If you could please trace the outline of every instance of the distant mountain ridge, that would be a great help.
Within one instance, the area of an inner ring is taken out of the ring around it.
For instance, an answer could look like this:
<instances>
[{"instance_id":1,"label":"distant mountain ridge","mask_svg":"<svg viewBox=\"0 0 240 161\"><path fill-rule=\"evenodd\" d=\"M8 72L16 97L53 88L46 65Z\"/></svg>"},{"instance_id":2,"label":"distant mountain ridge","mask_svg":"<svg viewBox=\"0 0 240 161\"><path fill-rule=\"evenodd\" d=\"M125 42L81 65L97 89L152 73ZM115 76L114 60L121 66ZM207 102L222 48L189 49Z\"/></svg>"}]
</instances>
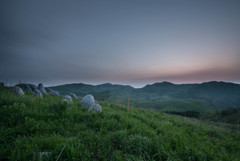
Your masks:
<instances>
[{"instance_id":1,"label":"distant mountain ridge","mask_svg":"<svg viewBox=\"0 0 240 161\"><path fill-rule=\"evenodd\" d=\"M136 106L142 106L145 108L150 108L154 104L148 102L155 102L153 103L160 102L153 107L161 109L171 105L165 103L173 101L180 102L176 100L184 100L188 102L193 102L199 101L199 105L204 104L208 104L208 108L215 106L221 109L232 107L240 107L240 84L237 84L225 82L210 81L212 82L206 82L199 84L175 84L168 82L155 83L151 85L147 85L142 88L136 88L126 85L122 85L107 83L99 85L91 85L80 83L76 83L50 87L51 88L58 91L63 94L73 92L79 96L83 96L90 93L94 95L98 100L105 101L113 103L117 103L126 104L129 96L132 104Z\"/></svg>"}]
</instances>

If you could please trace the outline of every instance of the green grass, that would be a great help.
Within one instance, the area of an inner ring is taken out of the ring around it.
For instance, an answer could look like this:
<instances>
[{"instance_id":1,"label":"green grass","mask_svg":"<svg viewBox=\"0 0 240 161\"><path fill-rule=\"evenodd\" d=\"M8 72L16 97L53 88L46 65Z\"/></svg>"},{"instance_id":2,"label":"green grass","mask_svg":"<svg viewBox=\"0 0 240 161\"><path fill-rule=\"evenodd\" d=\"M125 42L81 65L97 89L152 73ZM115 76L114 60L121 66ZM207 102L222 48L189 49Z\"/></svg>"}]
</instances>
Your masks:
<instances>
[{"instance_id":1,"label":"green grass","mask_svg":"<svg viewBox=\"0 0 240 161\"><path fill-rule=\"evenodd\" d=\"M201 117L202 120L207 120L216 122L227 123L233 125L240 125L240 108L227 108L229 109L225 109L221 111L217 110L216 112L212 113L203 114Z\"/></svg>"},{"instance_id":2,"label":"green grass","mask_svg":"<svg viewBox=\"0 0 240 161\"><path fill-rule=\"evenodd\" d=\"M136 105L138 107L142 107L164 111L173 111L177 112L192 111L196 111L202 113L209 113L214 112L218 109L206 101L190 99L163 99L161 100L151 101L147 101L141 102Z\"/></svg>"},{"instance_id":3,"label":"green grass","mask_svg":"<svg viewBox=\"0 0 240 161\"><path fill-rule=\"evenodd\" d=\"M80 100L74 99L74 103L70 105L60 103L61 97L55 97L44 95L43 99L35 97L30 94L23 97L18 97L12 94L11 89L0 89L0 160L38 160L39 152L52 152L48 160L56 160L60 154L59 160L138 160L189 160L199 161L210 160L235 161L240 160L240 134L237 132L200 123L188 121L180 117L170 116L160 112L154 112L132 108L127 113L127 107L113 104L101 103L103 109L103 113L87 113L87 108L80 106Z\"/></svg>"}]
</instances>

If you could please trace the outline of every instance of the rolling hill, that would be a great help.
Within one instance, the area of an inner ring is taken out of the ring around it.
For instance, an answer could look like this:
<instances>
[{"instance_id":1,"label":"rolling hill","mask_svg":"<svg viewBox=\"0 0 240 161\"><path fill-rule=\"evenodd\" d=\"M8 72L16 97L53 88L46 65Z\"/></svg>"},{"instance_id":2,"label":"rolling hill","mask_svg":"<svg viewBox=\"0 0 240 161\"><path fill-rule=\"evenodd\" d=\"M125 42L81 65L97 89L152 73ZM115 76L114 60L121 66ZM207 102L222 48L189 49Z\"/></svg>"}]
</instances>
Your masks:
<instances>
[{"instance_id":1,"label":"rolling hill","mask_svg":"<svg viewBox=\"0 0 240 161\"><path fill-rule=\"evenodd\" d=\"M165 114L165 113L134 108L130 107L129 113L126 106L101 102L103 113L94 112L88 113L87 108L80 105L80 99L73 99L73 104L61 104L61 96L53 96L44 94L43 98L37 97L29 93L23 96L18 96L14 95L11 88L6 89L0 89L0 137L0 160L24 160L81 160L85 161L92 160L112 160L116 161L127 160L177 160L181 161L190 160L226 160L237 161L240 157L240 136L238 131L226 129L209 124L180 117Z\"/></svg>"},{"instance_id":2,"label":"rolling hill","mask_svg":"<svg viewBox=\"0 0 240 161\"><path fill-rule=\"evenodd\" d=\"M215 110L216 108L223 109L231 107L240 107L240 85L232 83L211 81L199 84L175 84L168 82L156 83L151 85L147 85L142 88L134 88L130 86L115 85L108 83L94 86L80 83L78 84L70 84L52 87L51 88L58 91L63 94L73 92L79 96L82 96L86 94L90 93L94 94L97 100L104 101L111 103L115 103L122 104L126 105L128 101L128 97L130 97L130 104L136 107L148 108L152 108L160 110L166 110L170 111L173 110L177 111L190 110L194 110L200 112L210 112ZM171 108L166 108L171 105Z\"/></svg>"}]
</instances>

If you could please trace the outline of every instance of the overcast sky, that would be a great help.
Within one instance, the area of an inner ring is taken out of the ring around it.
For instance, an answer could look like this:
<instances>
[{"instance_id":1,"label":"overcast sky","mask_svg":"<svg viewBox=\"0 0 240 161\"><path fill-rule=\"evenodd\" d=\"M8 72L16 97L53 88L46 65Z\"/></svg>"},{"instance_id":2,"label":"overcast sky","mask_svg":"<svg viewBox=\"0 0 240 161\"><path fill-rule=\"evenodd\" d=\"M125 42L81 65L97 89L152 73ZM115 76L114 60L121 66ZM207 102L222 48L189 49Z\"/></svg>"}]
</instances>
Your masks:
<instances>
[{"instance_id":1,"label":"overcast sky","mask_svg":"<svg viewBox=\"0 0 240 161\"><path fill-rule=\"evenodd\" d=\"M35 83L42 82L46 85L53 85L78 82L93 84L98 84L106 82L131 85L139 87L149 83L165 81L176 83L184 83L201 82L214 80L240 83L240 0L111 0L107 1L93 0L80 1L76 0L14 0L0 0L0 80L10 83L19 81Z\"/></svg>"}]
</instances>

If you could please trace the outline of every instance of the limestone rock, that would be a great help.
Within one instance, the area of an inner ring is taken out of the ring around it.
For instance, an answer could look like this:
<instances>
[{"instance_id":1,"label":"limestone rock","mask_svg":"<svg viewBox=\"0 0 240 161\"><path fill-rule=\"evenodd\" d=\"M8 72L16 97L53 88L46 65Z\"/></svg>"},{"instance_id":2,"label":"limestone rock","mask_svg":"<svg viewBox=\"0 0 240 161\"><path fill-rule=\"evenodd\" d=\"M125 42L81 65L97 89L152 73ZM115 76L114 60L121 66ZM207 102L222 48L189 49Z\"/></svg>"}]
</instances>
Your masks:
<instances>
[{"instance_id":1,"label":"limestone rock","mask_svg":"<svg viewBox=\"0 0 240 161\"><path fill-rule=\"evenodd\" d=\"M84 96L81 101L81 105L86 107L90 107L94 105L95 103L94 97L92 95L88 94L89 95Z\"/></svg>"},{"instance_id":2,"label":"limestone rock","mask_svg":"<svg viewBox=\"0 0 240 161\"><path fill-rule=\"evenodd\" d=\"M45 94L47 93L42 83L41 82L38 86L38 90L42 93L46 93Z\"/></svg>"},{"instance_id":3,"label":"limestone rock","mask_svg":"<svg viewBox=\"0 0 240 161\"><path fill-rule=\"evenodd\" d=\"M14 86L13 89L14 94L21 96L25 95L24 94L24 91L22 90L23 89L17 86Z\"/></svg>"},{"instance_id":4,"label":"limestone rock","mask_svg":"<svg viewBox=\"0 0 240 161\"><path fill-rule=\"evenodd\" d=\"M33 84L28 84L28 85L31 89L33 92L36 88L37 90L37 86Z\"/></svg>"},{"instance_id":5,"label":"limestone rock","mask_svg":"<svg viewBox=\"0 0 240 161\"><path fill-rule=\"evenodd\" d=\"M92 105L90 108L89 106L88 112L90 112L94 110L97 112L102 112L102 108L101 105L97 104Z\"/></svg>"},{"instance_id":6,"label":"limestone rock","mask_svg":"<svg viewBox=\"0 0 240 161\"><path fill-rule=\"evenodd\" d=\"M78 97L73 93L68 94L72 97L77 99Z\"/></svg>"},{"instance_id":7,"label":"limestone rock","mask_svg":"<svg viewBox=\"0 0 240 161\"><path fill-rule=\"evenodd\" d=\"M55 96L59 96L59 93L58 92L46 87L45 89L48 94Z\"/></svg>"},{"instance_id":8,"label":"limestone rock","mask_svg":"<svg viewBox=\"0 0 240 161\"><path fill-rule=\"evenodd\" d=\"M61 103L64 104L65 103L70 104L69 100L65 98L62 98Z\"/></svg>"},{"instance_id":9,"label":"limestone rock","mask_svg":"<svg viewBox=\"0 0 240 161\"><path fill-rule=\"evenodd\" d=\"M42 98L43 97L41 92L37 89L35 89L34 92L35 95L38 96Z\"/></svg>"},{"instance_id":10,"label":"limestone rock","mask_svg":"<svg viewBox=\"0 0 240 161\"><path fill-rule=\"evenodd\" d=\"M71 104L73 102L72 97L68 95L65 95L64 98L67 99Z\"/></svg>"},{"instance_id":11,"label":"limestone rock","mask_svg":"<svg viewBox=\"0 0 240 161\"><path fill-rule=\"evenodd\" d=\"M25 83L21 83L17 85L15 85L21 88L26 92L31 92L32 93L33 92L30 86L28 85L30 84Z\"/></svg>"},{"instance_id":12,"label":"limestone rock","mask_svg":"<svg viewBox=\"0 0 240 161\"><path fill-rule=\"evenodd\" d=\"M46 92L48 93L53 92L53 90L47 87L45 87Z\"/></svg>"},{"instance_id":13,"label":"limestone rock","mask_svg":"<svg viewBox=\"0 0 240 161\"><path fill-rule=\"evenodd\" d=\"M53 92L49 92L49 94L55 96L59 96L59 93L56 91L51 91Z\"/></svg>"}]
</instances>

